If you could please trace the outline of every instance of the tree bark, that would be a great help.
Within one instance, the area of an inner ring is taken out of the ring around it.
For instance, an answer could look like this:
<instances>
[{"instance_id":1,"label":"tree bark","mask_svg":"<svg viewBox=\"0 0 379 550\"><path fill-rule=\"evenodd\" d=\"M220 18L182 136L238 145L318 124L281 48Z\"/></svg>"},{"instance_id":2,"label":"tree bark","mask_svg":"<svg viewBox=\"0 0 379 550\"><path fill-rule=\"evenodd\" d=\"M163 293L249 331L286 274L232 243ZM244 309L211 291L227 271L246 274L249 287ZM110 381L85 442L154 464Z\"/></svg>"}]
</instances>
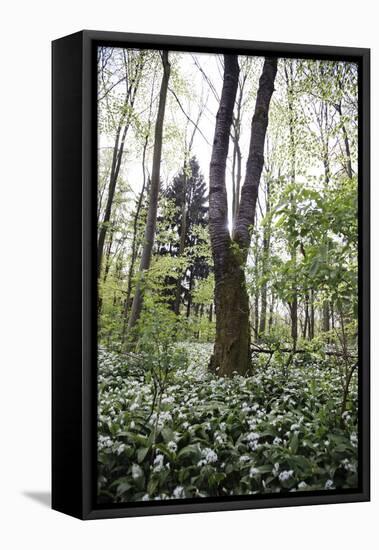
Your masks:
<instances>
[{"instance_id":1,"label":"tree bark","mask_svg":"<svg viewBox=\"0 0 379 550\"><path fill-rule=\"evenodd\" d=\"M294 117L293 84L293 69L292 60L288 62L286 60L284 67L287 89L287 97L289 113L289 127L291 151L290 150L291 162L290 177L292 185L295 185L296 175L296 166L295 143L294 125L295 123ZM297 256L297 251L295 246L290 242L290 253L295 275L292 287L292 299L289 304L291 323L291 336L293 344L293 349L296 349L298 334L298 304L296 272ZM296 213L296 205L294 204L293 193L291 193L291 216L295 217ZM290 74L288 73L287 66L287 62L289 66Z\"/></svg>"},{"instance_id":2,"label":"tree bark","mask_svg":"<svg viewBox=\"0 0 379 550\"><path fill-rule=\"evenodd\" d=\"M161 85L157 117L155 128L155 133L153 159L149 198L149 205L144 239L144 243L139 271L140 277L150 267L153 245L154 243L157 215L159 190L160 186L160 170L163 135L163 127L168 86L170 74L170 64L168 60L168 51L162 51L163 75ZM129 322L129 330L134 327L139 318L142 306L142 297L141 280L138 280L136 287Z\"/></svg>"},{"instance_id":3,"label":"tree bark","mask_svg":"<svg viewBox=\"0 0 379 550\"><path fill-rule=\"evenodd\" d=\"M263 242L262 273L264 274L268 269L268 261L270 254L271 222L268 220L263 229ZM267 307L268 303L267 296L268 292L267 291L268 284L266 279L265 279L262 286L261 293L261 313L259 329L259 336L264 336L266 331ZM266 184L266 216L270 214L270 174L268 174Z\"/></svg>"},{"instance_id":4,"label":"tree bark","mask_svg":"<svg viewBox=\"0 0 379 550\"><path fill-rule=\"evenodd\" d=\"M215 295L216 335L213 355L211 359L210 368L222 376L231 376L235 371L241 374L246 374L250 367L250 337L249 304L244 271L251 238L251 231L254 221L258 188L264 160L263 154L265 137L268 121L269 105L274 88L274 83L277 67L277 59L266 58L259 84L254 115L252 120L250 144L245 179L242 189L238 214L232 240L228 229L228 212L225 174L229 143L229 138L238 83L239 69L237 55L224 55L224 81L216 123L210 169L209 223L215 276Z\"/></svg>"}]
</instances>

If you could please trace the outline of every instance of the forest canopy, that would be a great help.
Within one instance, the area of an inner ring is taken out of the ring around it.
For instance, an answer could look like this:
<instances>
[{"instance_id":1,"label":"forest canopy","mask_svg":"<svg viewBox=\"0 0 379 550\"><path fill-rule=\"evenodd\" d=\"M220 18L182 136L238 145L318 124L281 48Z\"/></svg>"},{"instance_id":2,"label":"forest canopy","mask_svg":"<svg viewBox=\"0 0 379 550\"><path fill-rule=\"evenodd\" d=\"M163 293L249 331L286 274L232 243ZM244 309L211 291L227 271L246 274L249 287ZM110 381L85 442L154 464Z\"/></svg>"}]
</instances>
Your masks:
<instances>
[{"instance_id":1,"label":"forest canopy","mask_svg":"<svg viewBox=\"0 0 379 550\"><path fill-rule=\"evenodd\" d=\"M116 502L352 488L357 487L358 331L358 67L354 62L246 56L98 47L98 177L97 184L98 274L98 496L102 502Z\"/></svg>"}]
</instances>

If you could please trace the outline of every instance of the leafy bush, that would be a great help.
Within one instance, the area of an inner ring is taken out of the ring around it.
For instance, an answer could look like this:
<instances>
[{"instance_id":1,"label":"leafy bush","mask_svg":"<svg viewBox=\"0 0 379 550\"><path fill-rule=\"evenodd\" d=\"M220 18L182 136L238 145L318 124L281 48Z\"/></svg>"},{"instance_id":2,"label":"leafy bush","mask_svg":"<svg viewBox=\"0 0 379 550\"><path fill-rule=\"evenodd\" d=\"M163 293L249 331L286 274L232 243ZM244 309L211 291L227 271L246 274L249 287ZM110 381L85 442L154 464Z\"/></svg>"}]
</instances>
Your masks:
<instances>
[{"instance_id":1,"label":"leafy bush","mask_svg":"<svg viewBox=\"0 0 379 550\"><path fill-rule=\"evenodd\" d=\"M145 354L138 360L100 350L99 357L98 466L98 491L101 502L124 502L146 500L319 490L328 490L357 487L357 379L353 377L346 411L341 422L341 396L338 370L324 361L305 362L296 357L288 373L284 374L280 364L273 358L269 366L257 364L252 377L235 376L231 379L218 378L206 369L212 349L210 344L190 344L169 348L166 365L168 372L158 403L153 378L152 355Z\"/></svg>"}]
</instances>

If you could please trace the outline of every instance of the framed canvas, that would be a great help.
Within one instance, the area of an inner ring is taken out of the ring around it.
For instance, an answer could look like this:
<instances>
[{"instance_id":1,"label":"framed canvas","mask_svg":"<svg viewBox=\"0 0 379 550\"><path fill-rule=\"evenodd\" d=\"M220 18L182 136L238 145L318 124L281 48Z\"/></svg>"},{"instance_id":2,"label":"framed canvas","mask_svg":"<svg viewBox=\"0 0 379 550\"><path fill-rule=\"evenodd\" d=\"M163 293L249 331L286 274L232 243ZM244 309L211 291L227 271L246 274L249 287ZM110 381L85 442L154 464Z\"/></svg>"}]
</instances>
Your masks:
<instances>
[{"instance_id":1,"label":"framed canvas","mask_svg":"<svg viewBox=\"0 0 379 550\"><path fill-rule=\"evenodd\" d=\"M53 285L52 508L83 519L365 501L369 500L369 360L369 194L370 54L368 49L84 31L53 41Z\"/></svg>"}]
</instances>

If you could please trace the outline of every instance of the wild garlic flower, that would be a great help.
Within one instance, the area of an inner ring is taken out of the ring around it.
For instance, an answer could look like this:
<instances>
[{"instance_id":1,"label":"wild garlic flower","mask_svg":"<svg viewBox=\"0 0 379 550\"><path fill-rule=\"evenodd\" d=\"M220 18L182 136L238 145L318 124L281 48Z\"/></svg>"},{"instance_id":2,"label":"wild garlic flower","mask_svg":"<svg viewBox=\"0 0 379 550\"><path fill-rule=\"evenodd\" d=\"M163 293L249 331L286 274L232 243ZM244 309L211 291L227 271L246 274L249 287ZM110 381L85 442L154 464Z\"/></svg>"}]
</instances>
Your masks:
<instances>
[{"instance_id":1,"label":"wild garlic flower","mask_svg":"<svg viewBox=\"0 0 379 550\"><path fill-rule=\"evenodd\" d=\"M353 432L350 436L350 441L352 446L356 448L358 444L358 436L356 432Z\"/></svg>"},{"instance_id":2,"label":"wild garlic flower","mask_svg":"<svg viewBox=\"0 0 379 550\"><path fill-rule=\"evenodd\" d=\"M157 454L154 460L153 465L153 469L155 472L159 472L163 469L164 463L164 458L162 454Z\"/></svg>"},{"instance_id":3,"label":"wild garlic flower","mask_svg":"<svg viewBox=\"0 0 379 550\"><path fill-rule=\"evenodd\" d=\"M169 441L167 445L168 449L172 452L176 452L177 450L177 443L176 445L175 441Z\"/></svg>"},{"instance_id":4,"label":"wild garlic flower","mask_svg":"<svg viewBox=\"0 0 379 550\"><path fill-rule=\"evenodd\" d=\"M132 467L132 478L135 480L140 478L143 474L143 472L140 466L136 464L133 464Z\"/></svg>"},{"instance_id":5,"label":"wild garlic flower","mask_svg":"<svg viewBox=\"0 0 379 550\"><path fill-rule=\"evenodd\" d=\"M182 486L178 486L174 489L173 494L174 498L184 498L185 496L184 492L184 488Z\"/></svg>"},{"instance_id":6,"label":"wild garlic flower","mask_svg":"<svg viewBox=\"0 0 379 550\"><path fill-rule=\"evenodd\" d=\"M280 472L278 477L281 482L286 481L291 477L293 476L293 470L285 470L281 472Z\"/></svg>"}]
</instances>

